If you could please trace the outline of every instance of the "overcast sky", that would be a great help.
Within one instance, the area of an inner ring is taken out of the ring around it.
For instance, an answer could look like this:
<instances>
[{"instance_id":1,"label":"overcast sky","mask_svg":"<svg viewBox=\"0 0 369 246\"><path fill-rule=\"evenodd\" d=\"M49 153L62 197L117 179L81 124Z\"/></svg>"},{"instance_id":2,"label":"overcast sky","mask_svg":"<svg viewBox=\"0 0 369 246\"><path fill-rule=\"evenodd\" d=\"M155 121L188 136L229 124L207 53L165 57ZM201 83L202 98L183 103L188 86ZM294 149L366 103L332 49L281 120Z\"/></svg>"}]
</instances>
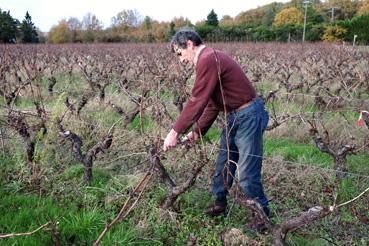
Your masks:
<instances>
[{"instance_id":1,"label":"overcast sky","mask_svg":"<svg viewBox=\"0 0 369 246\"><path fill-rule=\"evenodd\" d=\"M213 8L219 19L224 15L229 15L233 18L242 11L258 7L275 1L271 0L248 1L246 0L185 0L181 1L161 0L73 0L1 0L0 7L4 12L9 10L12 17L22 21L27 10L29 12L33 21L38 28L45 32L49 31L52 26L58 24L58 21L64 18L75 17L82 20L83 16L89 12L96 15L99 20L103 22L105 28L111 25L111 18L124 9L134 9L138 11L141 16L149 16L155 20L162 21L169 21L176 17L184 16L190 19L192 23L205 19L209 13ZM287 0L276 0L279 2L287 2Z\"/></svg>"}]
</instances>

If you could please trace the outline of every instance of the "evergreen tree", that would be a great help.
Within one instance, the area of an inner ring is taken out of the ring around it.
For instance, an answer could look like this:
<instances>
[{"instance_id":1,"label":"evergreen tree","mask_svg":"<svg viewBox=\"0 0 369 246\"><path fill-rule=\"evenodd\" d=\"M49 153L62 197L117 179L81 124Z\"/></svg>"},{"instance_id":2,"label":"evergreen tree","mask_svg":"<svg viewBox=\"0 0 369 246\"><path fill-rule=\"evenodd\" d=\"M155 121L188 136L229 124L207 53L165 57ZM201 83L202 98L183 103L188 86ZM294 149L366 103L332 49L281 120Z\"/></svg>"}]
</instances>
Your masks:
<instances>
[{"instance_id":1,"label":"evergreen tree","mask_svg":"<svg viewBox=\"0 0 369 246\"><path fill-rule=\"evenodd\" d=\"M153 21L151 17L147 16L145 16L144 21L144 26L145 30L151 30L152 28L152 23Z\"/></svg>"},{"instance_id":2,"label":"evergreen tree","mask_svg":"<svg viewBox=\"0 0 369 246\"><path fill-rule=\"evenodd\" d=\"M12 18L9 11L8 12L0 10L0 43L14 43L16 39L17 31L18 20Z\"/></svg>"},{"instance_id":3,"label":"evergreen tree","mask_svg":"<svg viewBox=\"0 0 369 246\"><path fill-rule=\"evenodd\" d=\"M171 38L175 35L176 31L175 28L175 24L172 20L172 22L170 22L167 33L166 37L167 41L171 40Z\"/></svg>"},{"instance_id":4,"label":"evergreen tree","mask_svg":"<svg viewBox=\"0 0 369 246\"><path fill-rule=\"evenodd\" d=\"M324 17L317 11L313 8L309 7L307 13L307 23L316 24L318 24L324 22Z\"/></svg>"},{"instance_id":5,"label":"evergreen tree","mask_svg":"<svg viewBox=\"0 0 369 246\"><path fill-rule=\"evenodd\" d=\"M20 32L20 38L22 42L27 43L36 43L39 41L38 38L38 34L35 26L30 15L27 10L25 17L25 18L22 22L19 28Z\"/></svg>"},{"instance_id":6,"label":"evergreen tree","mask_svg":"<svg viewBox=\"0 0 369 246\"><path fill-rule=\"evenodd\" d=\"M365 15L363 15L354 17L349 23L349 31L346 35L346 39L352 41L354 37L354 35L358 35L356 40L358 43L365 44L365 45L369 44L369 27L368 29L369 21L369 14Z\"/></svg>"},{"instance_id":7,"label":"evergreen tree","mask_svg":"<svg viewBox=\"0 0 369 246\"><path fill-rule=\"evenodd\" d=\"M263 18L262 20L262 24L266 26L270 26L272 25L276 15L276 13L273 9L269 9L266 14Z\"/></svg>"},{"instance_id":8,"label":"evergreen tree","mask_svg":"<svg viewBox=\"0 0 369 246\"><path fill-rule=\"evenodd\" d=\"M217 27L219 23L217 15L214 11L213 8L210 13L209 13L207 17L206 24L208 25Z\"/></svg>"}]
</instances>

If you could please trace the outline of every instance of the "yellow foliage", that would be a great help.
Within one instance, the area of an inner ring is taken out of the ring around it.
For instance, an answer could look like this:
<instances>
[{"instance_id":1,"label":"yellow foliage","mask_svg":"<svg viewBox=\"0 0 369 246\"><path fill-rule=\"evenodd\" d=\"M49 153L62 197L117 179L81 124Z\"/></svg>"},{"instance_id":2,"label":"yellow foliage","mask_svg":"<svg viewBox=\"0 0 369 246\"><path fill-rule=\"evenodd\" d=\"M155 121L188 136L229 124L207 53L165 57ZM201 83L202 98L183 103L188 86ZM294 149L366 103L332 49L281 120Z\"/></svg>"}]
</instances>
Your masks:
<instances>
[{"instance_id":1,"label":"yellow foliage","mask_svg":"<svg viewBox=\"0 0 369 246\"><path fill-rule=\"evenodd\" d=\"M275 26L285 25L292 24L299 24L303 23L303 13L298 9L294 7L292 7L284 9L278 13L275 17L273 24Z\"/></svg>"},{"instance_id":2,"label":"yellow foliage","mask_svg":"<svg viewBox=\"0 0 369 246\"><path fill-rule=\"evenodd\" d=\"M164 23L160 23L156 21L154 21L152 25L152 27L153 33L155 37L155 40L159 42L165 42L166 38L166 34L168 29L168 24Z\"/></svg>"},{"instance_id":3,"label":"yellow foliage","mask_svg":"<svg viewBox=\"0 0 369 246\"><path fill-rule=\"evenodd\" d=\"M326 26L324 32L324 36L323 34L322 40L326 42L333 42L342 41L344 36L344 35L347 31L346 29L339 26Z\"/></svg>"},{"instance_id":4,"label":"yellow foliage","mask_svg":"<svg viewBox=\"0 0 369 246\"><path fill-rule=\"evenodd\" d=\"M367 3L363 3L365 4L361 6L358 12L359 17L361 15L365 15L369 14L369 1L365 2Z\"/></svg>"},{"instance_id":5,"label":"yellow foliage","mask_svg":"<svg viewBox=\"0 0 369 246\"><path fill-rule=\"evenodd\" d=\"M52 27L48 35L48 42L51 43L64 43L71 42L72 40L72 33L70 29L69 28L67 21L64 19L60 21L59 21L58 25Z\"/></svg>"},{"instance_id":6,"label":"yellow foliage","mask_svg":"<svg viewBox=\"0 0 369 246\"><path fill-rule=\"evenodd\" d=\"M178 29L182 27L191 26L191 22L187 17L185 18L181 16L182 17L174 17L172 20L172 22L176 25L174 26Z\"/></svg>"},{"instance_id":7,"label":"yellow foliage","mask_svg":"<svg viewBox=\"0 0 369 246\"><path fill-rule=\"evenodd\" d=\"M233 26L234 24L233 18L228 15L224 15L226 16L223 16L221 20L219 22L219 26L225 27L228 26Z\"/></svg>"}]
</instances>

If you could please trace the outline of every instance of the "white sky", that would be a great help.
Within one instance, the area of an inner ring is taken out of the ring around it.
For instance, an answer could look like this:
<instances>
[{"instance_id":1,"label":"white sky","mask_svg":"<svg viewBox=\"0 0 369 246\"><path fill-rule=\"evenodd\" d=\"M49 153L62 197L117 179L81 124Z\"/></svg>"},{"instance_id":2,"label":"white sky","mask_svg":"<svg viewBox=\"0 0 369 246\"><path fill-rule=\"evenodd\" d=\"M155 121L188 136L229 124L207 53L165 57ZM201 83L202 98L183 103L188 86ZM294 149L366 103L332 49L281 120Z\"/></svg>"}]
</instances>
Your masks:
<instances>
[{"instance_id":1,"label":"white sky","mask_svg":"<svg viewBox=\"0 0 369 246\"><path fill-rule=\"evenodd\" d=\"M228 15L234 17L241 12L276 1L270 0L260 0L256 1L238 0L184 0L180 1L166 0L101 0L41 0L0 0L0 7L4 12L9 10L12 17L22 21L27 10L29 12L33 21L38 28L45 32L49 31L52 26L58 24L58 21L64 18L76 17L80 20L89 12L96 15L99 20L103 22L105 28L111 25L111 18L124 9L134 9L138 11L141 16L149 16L155 20L162 21L169 21L176 17L184 16L190 19L193 24L198 21L205 19L213 8L219 19L224 15ZM289 0L277 0L277 2L286 2Z\"/></svg>"}]
</instances>

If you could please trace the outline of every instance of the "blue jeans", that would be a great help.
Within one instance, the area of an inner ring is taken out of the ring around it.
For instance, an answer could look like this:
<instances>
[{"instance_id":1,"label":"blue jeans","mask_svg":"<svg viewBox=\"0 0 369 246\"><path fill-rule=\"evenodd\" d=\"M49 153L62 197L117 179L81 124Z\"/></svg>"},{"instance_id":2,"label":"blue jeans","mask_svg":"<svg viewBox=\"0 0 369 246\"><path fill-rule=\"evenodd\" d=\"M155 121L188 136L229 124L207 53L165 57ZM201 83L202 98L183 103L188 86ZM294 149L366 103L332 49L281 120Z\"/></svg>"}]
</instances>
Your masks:
<instances>
[{"instance_id":1,"label":"blue jeans","mask_svg":"<svg viewBox=\"0 0 369 246\"><path fill-rule=\"evenodd\" d=\"M263 133L268 123L269 117L267 112L264 107L263 99L256 99L253 104L237 112L227 114L228 134L229 146L230 150L229 157L231 161L227 165L228 159L227 160L226 128L223 129L221 136L220 150L216 160L215 173L213 181L213 192L216 196L216 202L226 204L226 197L228 193L228 189L232 186L233 180L237 167L239 168L238 172L239 184L247 198L255 198L263 207L265 212L269 215L268 201L264 193L261 181L261 174L263 150Z\"/></svg>"}]
</instances>

